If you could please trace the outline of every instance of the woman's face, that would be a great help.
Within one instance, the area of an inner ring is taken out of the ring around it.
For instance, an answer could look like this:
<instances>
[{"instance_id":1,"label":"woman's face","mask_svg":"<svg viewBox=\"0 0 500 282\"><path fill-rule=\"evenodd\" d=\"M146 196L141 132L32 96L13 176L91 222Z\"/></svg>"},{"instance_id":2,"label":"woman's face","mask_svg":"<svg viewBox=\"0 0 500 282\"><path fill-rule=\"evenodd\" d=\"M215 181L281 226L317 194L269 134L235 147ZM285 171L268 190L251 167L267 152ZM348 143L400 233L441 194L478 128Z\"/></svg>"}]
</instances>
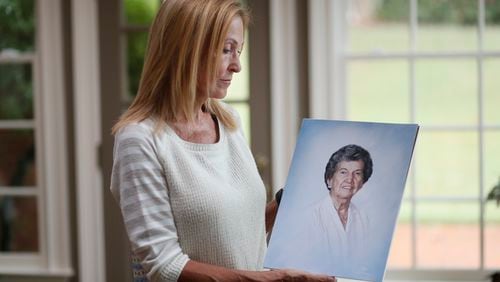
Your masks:
<instances>
[{"instance_id":1,"label":"woman's face","mask_svg":"<svg viewBox=\"0 0 500 282\"><path fill-rule=\"evenodd\" d=\"M220 56L219 66L217 73L216 81L212 84L209 93L209 98L223 99L226 96L228 87L230 86L233 74L240 72L241 68L239 57L243 48L244 40L244 31L242 19L238 16L235 16L231 22L228 33L226 36L222 52L222 56Z\"/></svg>"},{"instance_id":2,"label":"woman's face","mask_svg":"<svg viewBox=\"0 0 500 282\"><path fill-rule=\"evenodd\" d=\"M327 179L327 183L331 188L331 194L337 199L348 199L352 198L355 193L360 190L363 184L363 180L364 178L363 173L364 165L363 161L359 160L357 161L342 161L337 164L336 170L333 176L328 180Z\"/></svg>"}]
</instances>

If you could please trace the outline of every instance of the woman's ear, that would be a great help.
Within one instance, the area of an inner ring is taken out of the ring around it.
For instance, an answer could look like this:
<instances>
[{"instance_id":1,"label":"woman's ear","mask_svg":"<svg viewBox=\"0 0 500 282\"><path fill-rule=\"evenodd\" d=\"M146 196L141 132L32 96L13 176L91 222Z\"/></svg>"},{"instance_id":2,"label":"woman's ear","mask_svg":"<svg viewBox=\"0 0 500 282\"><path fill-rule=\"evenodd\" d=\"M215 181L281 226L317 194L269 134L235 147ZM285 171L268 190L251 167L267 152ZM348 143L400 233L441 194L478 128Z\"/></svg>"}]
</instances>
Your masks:
<instances>
[{"instance_id":1,"label":"woman's ear","mask_svg":"<svg viewBox=\"0 0 500 282\"><path fill-rule=\"evenodd\" d=\"M326 182L328 190L331 190L333 182L333 177L335 176L331 175L333 176L326 180L328 181Z\"/></svg>"}]
</instances>

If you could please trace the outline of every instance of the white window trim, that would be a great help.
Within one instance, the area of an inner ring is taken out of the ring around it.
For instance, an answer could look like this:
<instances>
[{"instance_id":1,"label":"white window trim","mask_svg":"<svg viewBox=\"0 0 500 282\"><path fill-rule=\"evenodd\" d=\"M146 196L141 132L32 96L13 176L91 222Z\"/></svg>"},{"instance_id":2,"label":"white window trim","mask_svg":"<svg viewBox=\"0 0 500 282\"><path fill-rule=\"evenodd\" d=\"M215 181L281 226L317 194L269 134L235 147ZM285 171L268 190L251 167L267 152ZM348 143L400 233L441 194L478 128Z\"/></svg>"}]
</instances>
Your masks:
<instances>
[{"instance_id":1,"label":"white window trim","mask_svg":"<svg viewBox=\"0 0 500 282\"><path fill-rule=\"evenodd\" d=\"M40 112L41 122L43 122L43 130L44 156L45 163L43 164L46 188L45 193L46 214L47 238L48 268L63 273L71 273L70 245L69 236L68 182L67 157L65 97L63 78L63 64L62 13L60 0L44 1L38 5L40 30L38 41L40 54L40 89L43 96Z\"/></svg>"},{"instance_id":2,"label":"white window trim","mask_svg":"<svg viewBox=\"0 0 500 282\"><path fill-rule=\"evenodd\" d=\"M76 183L78 234L79 281L89 281L104 282L106 277L105 268L105 256L103 206L103 186L98 154L101 138L100 91L98 15L97 0L71 0L72 9L73 77L74 84L75 144Z\"/></svg>"},{"instance_id":3,"label":"white window trim","mask_svg":"<svg viewBox=\"0 0 500 282\"><path fill-rule=\"evenodd\" d=\"M341 119L345 118L345 103L343 83L339 83L343 80L344 70L344 64L341 54L343 48L337 44L334 44L334 38L343 38L344 28L342 21L334 22L334 18L343 17L342 11L344 11L345 1L316 0L314 1L309 1L308 12L309 56L310 114L312 118Z\"/></svg>"},{"instance_id":4,"label":"white window trim","mask_svg":"<svg viewBox=\"0 0 500 282\"><path fill-rule=\"evenodd\" d=\"M296 43L295 24L297 17L295 9L297 0L274 0L269 2L270 7L271 43L271 102L272 160L273 188L278 189L285 186L288 171L295 145L295 140L298 133L297 125L299 96L299 89L297 79L298 73L297 48Z\"/></svg>"},{"instance_id":5,"label":"white window trim","mask_svg":"<svg viewBox=\"0 0 500 282\"><path fill-rule=\"evenodd\" d=\"M22 56L32 62L33 69L35 122L18 121L13 123L13 127L24 124L26 128L32 128L37 129L35 133L38 176L38 184L36 189L31 189L28 194L37 195L40 250L36 253L17 253L0 255L0 273L15 275L30 275L60 277L68 277L72 275L69 233L68 184L65 104L64 85L63 81L62 22L61 5L60 0L53 0L35 4L37 28L36 55ZM4 58L9 61L17 58Z\"/></svg>"},{"instance_id":6,"label":"white window trim","mask_svg":"<svg viewBox=\"0 0 500 282\"><path fill-rule=\"evenodd\" d=\"M315 0L308 1L309 39L309 60L310 112L312 118L345 119L345 81L344 77L345 71L345 58L351 59L374 59L371 55L357 54L342 55L346 41L344 20L335 20L345 18L346 1ZM446 281L490 281L488 277L492 274L493 270L429 269L413 268L408 270L404 269L388 269L386 276L387 280L396 281L423 280ZM483 52L479 44L479 54L466 52L441 54L429 52L416 54L410 53L404 53L393 55L380 55L379 58L402 57L412 60L417 57L430 58L438 57L455 58L467 57L478 58L480 63L482 58L498 56L498 52ZM479 17L484 17L484 0L479 0ZM482 86L479 84L479 104L482 105ZM416 13L411 14L412 27L416 25ZM484 28L484 22L479 22L479 29L480 37ZM426 130L439 130L440 126L435 127L426 127ZM409 0L414 9L417 0ZM481 245L481 266L483 266L483 251ZM480 128L486 128L481 119ZM484 195L482 182L480 195ZM412 201L417 200L413 192ZM412 120L414 117L414 109L412 109ZM411 92L412 100L415 93ZM410 32L415 33L414 28ZM413 47L414 42L410 42Z\"/></svg>"}]
</instances>

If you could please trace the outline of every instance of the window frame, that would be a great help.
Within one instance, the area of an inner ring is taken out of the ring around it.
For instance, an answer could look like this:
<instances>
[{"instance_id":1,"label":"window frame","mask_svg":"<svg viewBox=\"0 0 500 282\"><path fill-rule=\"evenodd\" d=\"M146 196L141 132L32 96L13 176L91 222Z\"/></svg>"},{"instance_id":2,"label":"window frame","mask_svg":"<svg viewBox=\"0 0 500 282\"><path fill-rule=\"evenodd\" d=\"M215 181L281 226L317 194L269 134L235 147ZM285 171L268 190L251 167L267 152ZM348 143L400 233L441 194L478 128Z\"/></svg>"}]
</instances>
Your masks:
<instances>
[{"instance_id":1,"label":"window frame","mask_svg":"<svg viewBox=\"0 0 500 282\"><path fill-rule=\"evenodd\" d=\"M0 188L0 194L5 195L35 196L37 200L39 235L39 251L35 253L9 253L5 252L0 254L0 273L12 275L36 275L58 277L70 277L74 273L71 263L69 232L67 140L64 86L63 75L62 12L60 0L50 1L34 1L36 22L35 41L35 52L22 53L18 56L5 56L0 54L0 63L31 63L33 75L33 104L34 115L33 120L16 120L0 122L1 128L26 128L35 130L36 157L37 161L37 186L21 191L13 191L7 188Z\"/></svg>"},{"instance_id":2,"label":"window frame","mask_svg":"<svg viewBox=\"0 0 500 282\"><path fill-rule=\"evenodd\" d=\"M479 194L475 197L418 197L415 190L415 183L412 183L409 197L402 200L411 202L412 216L411 220L412 232L411 237L412 267L407 269L389 269L385 278L401 280L408 279L427 279L462 280L466 279L480 281L492 273L493 269L485 269L484 262L484 222L485 192L483 160L484 152L484 132L489 129L499 129L499 126L485 124L483 108L483 81L482 66L484 58L500 58L500 52L484 51L482 47L482 43L485 26L485 0L477 0L478 6L478 46L475 51L465 52L422 52L416 51L414 38L416 34L417 20L417 0L408 0L410 4L410 48L408 52L396 52L383 54L361 53L348 53L347 48L347 37L345 15L348 5L346 0L339 1L317 0L309 2L309 57L310 67L309 71L310 89L310 113L312 118L346 119L347 84L346 77L347 64L351 61L362 60L366 61L382 59L405 59L409 65L410 99L411 106L410 110L411 122L415 122L415 61L419 59L437 59L464 58L476 60L478 69L478 82L477 91L479 123L472 126L422 126L421 131L435 131L448 130L457 131L467 129L472 129L479 135L478 139L479 149ZM451 202L462 201L479 203L480 207L479 227L480 231L480 265L478 269L450 269L442 270L421 268L417 266L416 249L418 242L416 230L418 225L416 217L416 202L446 201ZM410 181L414 182L416 177L410 177ZM415 174L415 167L409 172Z\"/></svg>"}]
</instances>

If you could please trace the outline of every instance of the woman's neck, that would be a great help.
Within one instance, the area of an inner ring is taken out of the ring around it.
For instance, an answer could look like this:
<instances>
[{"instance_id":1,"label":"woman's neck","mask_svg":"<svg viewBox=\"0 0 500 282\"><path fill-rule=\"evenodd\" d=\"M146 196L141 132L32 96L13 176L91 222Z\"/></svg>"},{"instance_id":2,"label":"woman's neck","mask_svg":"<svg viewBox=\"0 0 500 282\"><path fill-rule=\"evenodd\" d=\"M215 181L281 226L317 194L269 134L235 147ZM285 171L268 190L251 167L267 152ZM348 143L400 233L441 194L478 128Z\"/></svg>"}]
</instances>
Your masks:
<instances>
[{"instance_id":1,"label":"woman's neck","mask_svg":"<svg viewBox=\"0 0 500 282\"><path fill-rule=\"evenodd\" d=\"M336 199L335 197L331 196L332 201L335 208L340 219L342 224L345 230L346 226L348 218L348 211L350 204L350 199Z\"/></svg>"},{"instance_id":2,"label":"woman's neck","mask_svg":"<svg viewBox=\"0 0 500 282\"><path fill-rule=\"evenodd\" d=\"M206 144L210 144L217 143L219 139L219 130L217 120L209 112L203 111L201 107L199 109L195 114L193 120L189 120L184 118L175 121L169 122L169 124L180 138L186 141L193 143Z\"/></svg>"},{"instance_id":3,"label":"woman's neck","mask_svg":"<svg viewBox=\"0 0 500 282\"><path fill-rule=\"evenodd\" d=\"M336 210L347 210L349 207L350 203L350 199L339 199L333 196L330 196L332 200L332 202Z\"/></svg>"}]
</instances>

